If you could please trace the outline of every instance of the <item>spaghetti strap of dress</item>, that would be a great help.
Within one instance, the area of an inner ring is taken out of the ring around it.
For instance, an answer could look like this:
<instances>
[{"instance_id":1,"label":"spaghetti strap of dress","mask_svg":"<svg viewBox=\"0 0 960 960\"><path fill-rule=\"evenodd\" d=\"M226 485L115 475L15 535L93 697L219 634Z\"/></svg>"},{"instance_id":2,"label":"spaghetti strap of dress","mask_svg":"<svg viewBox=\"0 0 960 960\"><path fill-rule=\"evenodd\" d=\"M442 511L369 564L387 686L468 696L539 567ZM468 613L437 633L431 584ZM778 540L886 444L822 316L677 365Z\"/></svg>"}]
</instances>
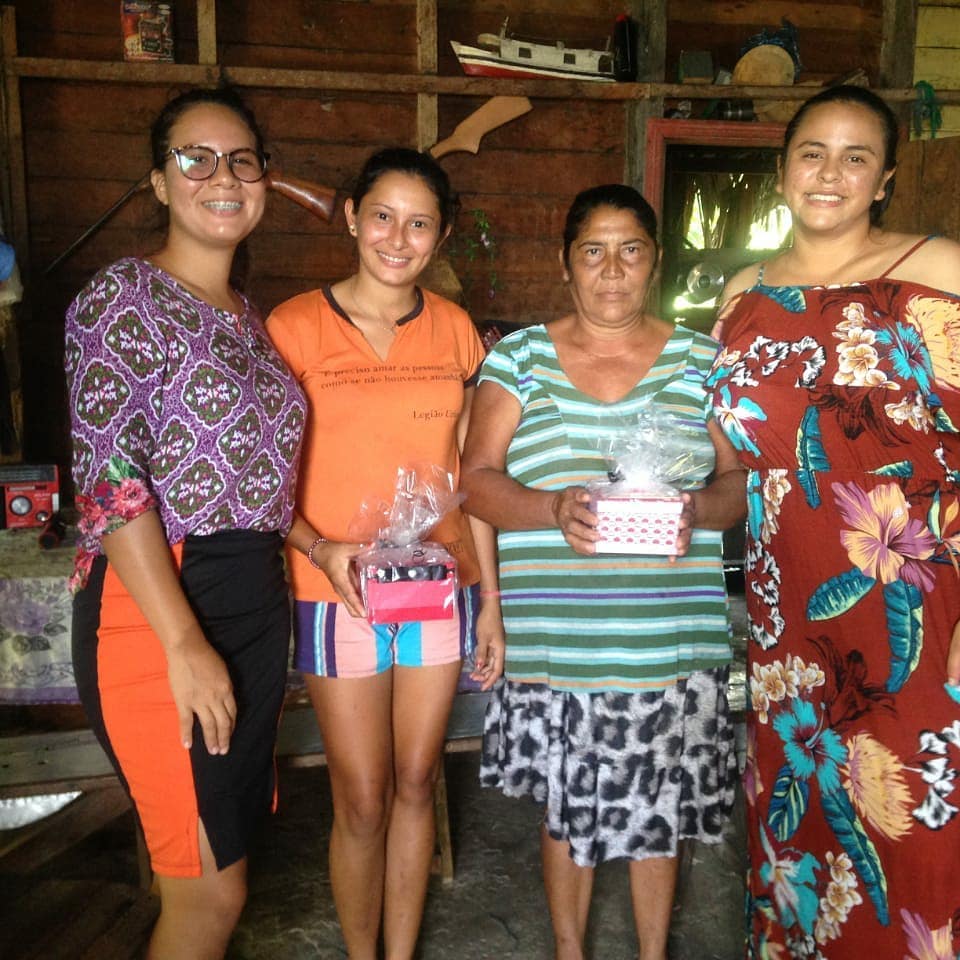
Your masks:
<instances>
[{"instance_id":1,"label":"spaghetti strap of dress","mask_svg":"<svg viewBox=\"0 0 960 960\"><path fill-rule=\"evenodd\" d=\"M901 256L893 263L880 275L880 279L884 279L900 265L910 257L922 246L930 240L933 239L933 235L928 235L923 237L913 245Z\"/></svg>"}]
</instances>

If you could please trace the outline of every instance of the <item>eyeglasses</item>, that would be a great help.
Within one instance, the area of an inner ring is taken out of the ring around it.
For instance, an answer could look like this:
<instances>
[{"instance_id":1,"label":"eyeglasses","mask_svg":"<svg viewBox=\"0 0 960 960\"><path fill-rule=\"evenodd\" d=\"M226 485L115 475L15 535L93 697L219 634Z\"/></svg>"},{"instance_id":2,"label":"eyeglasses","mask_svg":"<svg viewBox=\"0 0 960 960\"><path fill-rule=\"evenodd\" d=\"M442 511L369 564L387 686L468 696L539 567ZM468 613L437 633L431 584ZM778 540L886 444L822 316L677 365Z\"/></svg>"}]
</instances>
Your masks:
<instances>
[{"instance_id":1,"label":"eyeglasses","mask_svg":"<svg viewBox=\"0 0 960 960\"><path fill-rule=\"evenodd\" d=\"M191 180L200 181L210 179L216 172L221 158L225 159L231 172L238 180L249 183L257 182L265 176L269 154L261 154L249 148L241 148L225 153L201 145L189 145L182 147L171 148L166 155L175 157L178 167L183 175Z\"/></svg>"}]
</instances>

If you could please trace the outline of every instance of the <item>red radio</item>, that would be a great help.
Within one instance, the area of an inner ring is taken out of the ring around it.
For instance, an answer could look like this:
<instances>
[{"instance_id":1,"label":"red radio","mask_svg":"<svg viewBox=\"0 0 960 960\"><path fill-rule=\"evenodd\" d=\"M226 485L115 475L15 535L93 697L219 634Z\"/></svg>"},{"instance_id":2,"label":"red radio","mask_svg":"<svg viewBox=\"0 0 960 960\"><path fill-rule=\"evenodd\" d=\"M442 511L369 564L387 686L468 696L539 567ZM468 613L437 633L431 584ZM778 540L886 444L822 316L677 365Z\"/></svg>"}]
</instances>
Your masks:
<instances>
[{"instance_id":1,"label":"red radio","mask_svg":"<svg viewBox=\"0 0 960 960\"><path fill-rule=\"evenodd\" d=\"M0 527L11 528L44 527L59 509L59 483L58 466L52 465L0 464L0 494L3 504L3 511L0 515Z\"/></svg>"}]
</instances>

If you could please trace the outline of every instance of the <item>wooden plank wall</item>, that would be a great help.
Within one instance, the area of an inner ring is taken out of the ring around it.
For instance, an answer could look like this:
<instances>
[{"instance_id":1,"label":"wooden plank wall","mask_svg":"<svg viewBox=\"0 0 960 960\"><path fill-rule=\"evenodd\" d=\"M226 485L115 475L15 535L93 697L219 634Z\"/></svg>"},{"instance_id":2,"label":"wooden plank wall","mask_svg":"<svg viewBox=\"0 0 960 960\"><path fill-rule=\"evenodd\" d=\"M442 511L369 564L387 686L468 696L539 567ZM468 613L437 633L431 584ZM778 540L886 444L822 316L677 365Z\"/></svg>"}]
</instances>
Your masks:
<instances>
[{"instance_id":1,"label":"wooden plank wall","mask_svg":"<svg viewBox=\"0 0 960 960\"><path fill-rule=\"evenodd\" d=\"M23 368L32 372L26 385L27 459L66 462L67 426L63 397L61 344L63 311L74 293L98 266L129 252L147 252L156 241L152 203L146 194L129 203L53 274L45 279L41 270L148 169L147 127L171 92L163 87L29 80L22 82L32 263L36 295L22 350ZM452 244L455 265L469 292L469 308L479 322L529 322L557 315L567 305L556 257L566 205L577 190L597 182L622 179L624 105L538 101L532 113L485 138L479 155L451 155L443 161L464 201L458 232L472 234L472 209L484 209L496 239L498 288L493 299L487 295L491 267L481 258L468 262L463 241ZM266 18L262 2L231 0L229 16L218 10L219 60L228 65L415 72L414 3L274 0ZM290 174L347 191L365 156L383 144L415 145L416 100L413 96L254 89L245 92L264 128L275 162ZM339 210L335 223L326 225L277 195L250 243L250 291L265 311L286 298L351 270L352 248ZM16 0L21 54L117 60L119 56L119 19L114 5L90 0ZM613 23L617 4L610 0L599 18L595 0L553 0L549 31L595 44ZM439 10L442 41L499 28L503 11L487 13L453 3ZM191 3L176 2L174 10L178 61L196 55L196 26ZM445 96L439 103L439 132L444 137L483 100ZM460 69L444 55L440 71L456 73ZM537 18L531 17L516 28L530 30ZM588 19L597 25L589 37L585 25Z\"/></svg>"},{"instance_id":2,"label":"wooden plank wall","mask_svg":"<svg viewBox=\"0 0 960 960\"><path fill-rule=\"evenodd\" d=\"M172 91L167 87L26 79L22 83L31 261L27 266L34 301L22 337L28 460L68 462L67 424L62 377L62 317L69 299L97 267L127 253L147 252L156 241L152 199L145 193L129 203L55 273L46 277L42 269L148 169L147 127ZM442 161L462 195L463 208L449 252L468 294L467 306L478 323L527 323L550 319L568 307L557 260L565 208L578 189L623 178L626 104L540 99L529 114L486 137L478 155L450 155ZM222 0L217 6L218 60L223 65L416 73L415 0L271 0ZM251 89L246 96L263 124L275 162L290 174L337 188L344 197L364 157L382 144L416 145L415 96L305 90ZM786 15L801 28L801 54L810 76L829 75L835 64L860 65L875 73L881 1L669 0L666 79L674 79L680 49L713 49L717 65L733 65L744 40L764 27L775 29ZM352 266L352 250L340 212L334 224L323 224L283 198L273 197L264 221L250 240L250 291L265 311L290 295L344 275ZM508 12L515 32L562 38L570 45L597 45L609 34L623 0L438 0L438 71L452 76L461 73L448 44L452 38L472 42L480 32L496 32ZM20 55L115 60L121 57L118 3L98 0L14 0ZM197 62L197 32L195 0L173 0L177 60ZM496 264L464 255L476 208L485 212L497 245ZM442 138L483 101L456 96L439 97L439 133ZM491 268L499 278L494 297L488 294Z\"/></svg>"},{"instance_id":3,"label":"wooden plank wall","mask_svg":"<svg viewBox=\"0 0 960 960\"><path fill-rule=\"evenodd\" d=\"M960 89L960 0L921 0L918 11L917 40L915 55L914 82L923 80L929 83L936 89ZM936 137L960 136L960 106L946 106L941 109L942 127ZM928 127L922 135L925 139L931 135Z\"/></svg>"},{"instance_id":4,"label":"wooden plank wall","mask_svg":"<svg viewBox=\"0 0 960 960\"><path fill-rule=\"evenodd\" d=\"M715 69L721 67L733 70L745 41L764 30L770 33L780 28L783 19L787 19L797 28L802 72L800 82L814 82L826 80L860 67L866 71L872 84L877 85L882 29L883 0L745 0L668 0L667 80L673 82L678 80L676 68L681 50L711 50Z\"/></svg>"}]
</instances>

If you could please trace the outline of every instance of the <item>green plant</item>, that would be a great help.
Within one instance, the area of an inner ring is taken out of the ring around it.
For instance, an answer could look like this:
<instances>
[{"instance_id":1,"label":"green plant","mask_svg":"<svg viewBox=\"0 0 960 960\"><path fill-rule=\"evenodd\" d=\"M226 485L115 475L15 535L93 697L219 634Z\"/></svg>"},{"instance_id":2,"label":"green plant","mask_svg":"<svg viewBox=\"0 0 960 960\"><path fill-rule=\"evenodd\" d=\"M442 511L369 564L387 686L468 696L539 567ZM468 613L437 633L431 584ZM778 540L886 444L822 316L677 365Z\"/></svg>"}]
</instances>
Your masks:
<instances>
[{"instance_id":1,"label":"green plant","mask_svg":"<svg viewBox=\"0 0 960 960\"><path fill-rule=\"evenodd\" d=\"M476 268L482 264L486 265L484 281L486 286L486 297L493 300L499 288L499 277L496 269L497 245L488 216L482 208L475 208L467 212L471 220L469 231L455 238L451 248L451 254L464 262L464 268L462 281L467 297L472 290L476 279L474 275Z\"/></svg>"}]
</instances>

